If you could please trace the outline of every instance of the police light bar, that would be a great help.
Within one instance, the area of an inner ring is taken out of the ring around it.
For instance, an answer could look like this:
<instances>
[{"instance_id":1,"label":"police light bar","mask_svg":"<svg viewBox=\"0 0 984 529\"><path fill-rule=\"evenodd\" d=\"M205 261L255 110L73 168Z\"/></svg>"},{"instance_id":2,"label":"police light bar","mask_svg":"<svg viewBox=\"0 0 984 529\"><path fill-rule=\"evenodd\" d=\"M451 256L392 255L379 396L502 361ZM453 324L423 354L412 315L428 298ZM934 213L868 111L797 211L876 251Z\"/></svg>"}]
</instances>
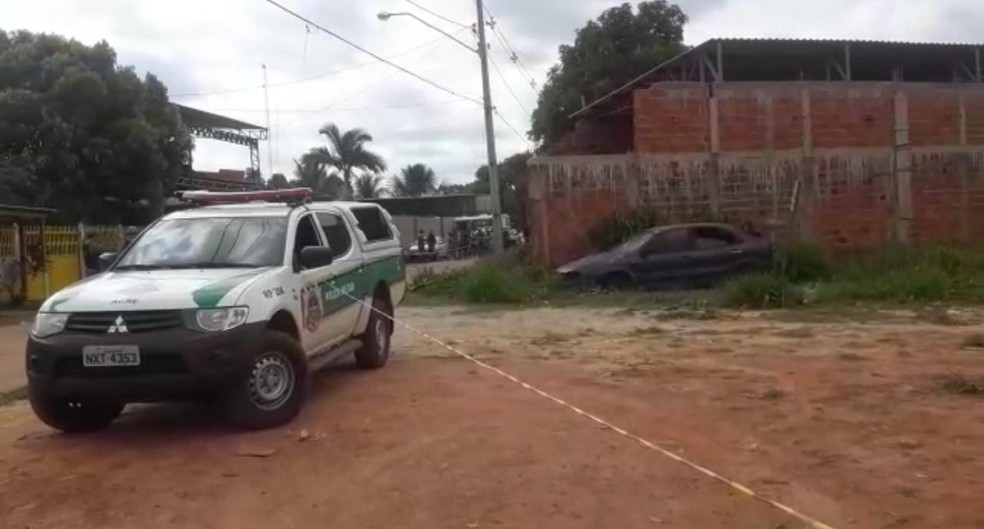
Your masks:
<instances>
[{"instance_id":1,"label":"police light bar","mask_svg":"<svg viewBox=\"0 0 984 529\"><path fill-rule=\"evenodd\" d=\"M311 197L312 191L309 187L287 189L259 191L227 192L195 191L180 191L176 193L177 198L187 202L216 204L217 203L237 203L258 201L275 202L302 202Z\"/></svg>"}]
</instances>

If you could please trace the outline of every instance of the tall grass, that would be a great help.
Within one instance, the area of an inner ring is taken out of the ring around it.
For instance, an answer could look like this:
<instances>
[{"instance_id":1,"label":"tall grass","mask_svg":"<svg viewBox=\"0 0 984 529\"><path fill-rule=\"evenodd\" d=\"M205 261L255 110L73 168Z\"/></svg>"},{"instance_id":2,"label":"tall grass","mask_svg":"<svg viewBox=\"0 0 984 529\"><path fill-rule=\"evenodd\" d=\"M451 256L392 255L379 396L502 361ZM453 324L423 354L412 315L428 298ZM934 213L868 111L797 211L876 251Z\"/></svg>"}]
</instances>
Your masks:
<instances>
[{"instance_id":1,"label":"tall grass","mask_svg":"<svg viewBox=\"0 0 984 529\"><path fill-rule=\"evenodd\" d=\"M804 302L805 294L803 288L798 286L774 273L765 273L734 278L723 286L723 301L726 305L737 308L760 309L782 308L800 305Z\"/></svg>"},{"instance_id":2,"label":"tall grass","mask_svg":"<svg viewBox=\"0 0 984 529\"><path fill-rule=\"evenodd\" d=\"M833 274L829 281L820 284L817 293L817 301L883 301L906 302L960 301L973 302L984 301L984 248L966 248L938 245L907 248L893 247L879 253L855 259Z\"/></svg>"},{"instance_id":3,"label":"tall grass","mask_svg":"<svg viewBox=\"0 0 984 529\"><path fill-rule=\"evenodd\" d=\"M426 298L451 300L479 304L527 304L543 300L560 287L560 280L550 269L527 264L523 258L514 254L507 254L503 257L486 259L467 269L443 274L430 274L419 276L415 283L414 291Z\"/></svg>"},{"instance_id":4,"label":"tall grass","mask_svg":"<svg viewBox=\"0 0 984 529\"><path fill-rule=\"evenodd\" d=\"M955 247L942 245L910 247L891 247L883 251L840 261L837 267L817 248L805 243L796 243L776 250L776 260L772 273L736 278L723 287L725 303L731 306L754 308L786 307L803 303L831 303L865 301L888 302L984 302L984 248ZM810 295L806 296L805 284L809 286Z\"/></svg>"},{"instance_id":5,"label":"tall grass","mask_svg":"<svg viewBox=\"0 0 984 529\"><path fill-rule=\"evenodd\" d=\"M774 272L789 281L796 283L816 282L827 279L831 276L832 270L831 262L825 253L816 245L800 241L796 241L776 248L774 256Z\"/></svg>"}]
</instances>

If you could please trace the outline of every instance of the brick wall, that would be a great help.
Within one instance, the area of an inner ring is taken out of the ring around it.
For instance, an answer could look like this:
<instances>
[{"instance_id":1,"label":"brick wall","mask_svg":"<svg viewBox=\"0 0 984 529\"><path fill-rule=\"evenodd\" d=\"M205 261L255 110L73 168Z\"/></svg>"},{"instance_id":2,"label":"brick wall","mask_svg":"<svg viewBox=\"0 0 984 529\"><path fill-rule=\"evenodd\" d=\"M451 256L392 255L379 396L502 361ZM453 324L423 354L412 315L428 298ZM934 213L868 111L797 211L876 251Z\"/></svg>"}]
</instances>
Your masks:
<instances>
[{"instance_id":1,"label":"brick wall","mask_svg":"<svg viewBox=\"0 0 984 529\"><path fill-rule=\"evenodd\" d=\"M658 88L633 92L634 126L634 145L636 151L656 153L667 152L696 152L708 150L710 141L709 110L708 87L699 83L672 83Z\"/></svg>"},{"instance_id":2,"label":"brick wall","mask_svg":"<svg viewBox=\"0 0 984 529\"><path fill-rule=\"evenodd\" d=\"M620 157L545 157L531 161L531 222L535 253L540 262L561 263L593 251L587 235L597 222L614 211L649 205L675 221L725 218L737 222L749 221L761 227L780 226L837 252L874 249L896 239L904 241L984 241L984 86L869 82L750 83L661 83L634 92L634 152ZM795 214L789 213L796 189Z\"/></svg>"}]
</instances>

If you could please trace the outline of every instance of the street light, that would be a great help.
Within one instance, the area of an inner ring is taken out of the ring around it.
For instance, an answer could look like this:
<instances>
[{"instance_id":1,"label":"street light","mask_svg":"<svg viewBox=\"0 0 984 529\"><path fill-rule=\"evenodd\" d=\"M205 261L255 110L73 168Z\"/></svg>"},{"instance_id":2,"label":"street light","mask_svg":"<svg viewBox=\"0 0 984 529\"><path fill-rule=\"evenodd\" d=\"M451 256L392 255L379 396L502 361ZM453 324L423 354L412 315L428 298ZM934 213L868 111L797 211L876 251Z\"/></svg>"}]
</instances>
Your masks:
<instances>
[{"instance_id":1,"label":"street light","mask_svg":"<svg viewBox=\"0 0 984 529\"><path fill-rule=\"evenodd\" d=\"M398 16L408 16L449 38L479 56L482 76L484 114L489 174L490 195L493 220L493 249L496 254L501 254L503 250L503 236L501 212L501 204L493 120L493 108L491 100L486 41L485 34L484 12L481 0L476 0L477 12L477 30L479 42L478 48L473 48L452 35L409 12L399 12L395 13L383 12L378 13L377 18L382 21Z\"/></svg>"},{"instance_id":2,"label":"street light","mask_svg":"<svg viewBox=\"0 0 984 529\"><path fill-rule=\"evenodd\" d=\"M383 11L377 14L377 18L382 21L386 21L392 17L407 16L413 18L423 24L449 38L473 53L478 53L477 49L472 47L455 37L451 34L419 17L412 13L408 12L401 12L391 13Z\"/></svg>"}]
</instances>

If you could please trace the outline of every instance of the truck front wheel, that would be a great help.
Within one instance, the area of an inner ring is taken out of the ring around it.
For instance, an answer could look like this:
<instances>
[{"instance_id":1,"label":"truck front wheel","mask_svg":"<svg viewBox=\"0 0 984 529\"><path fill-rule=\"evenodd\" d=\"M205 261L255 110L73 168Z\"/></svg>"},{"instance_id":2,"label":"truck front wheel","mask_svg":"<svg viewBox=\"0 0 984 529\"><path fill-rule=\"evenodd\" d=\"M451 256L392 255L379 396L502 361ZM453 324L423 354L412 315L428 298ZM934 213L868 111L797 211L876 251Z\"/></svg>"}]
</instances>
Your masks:
<instances>
[{"instance_id":1,"label":"truck front wheel","mask_svg":"<svg viewBox=\"0 0 984 529\"><path fill-rule=\"evenodd\" d=\"M74 433L98 430L108 427L121 413L124 407L123 403L90 399L67 398L53 395L29 383L28 390L28 396L30 404L36 416L43 422L49 426L67 433Z\"/></svg>"},{"instance_id":2,"label":"truck front wheel","mask_svg":"<svg viewBox=\"0 0 984 529\"><path fill-rule=\"evenodd\" d=\"M233 383L226 396L226 413L229 420L236 426L247 429L260 429L269 428L287 423L297 415L302 407L307 395L309 376L305 354L297 341L285 333L269 330L262 335L260 346L251 353L247 372Z\"/></svg>"}]
</instances>

